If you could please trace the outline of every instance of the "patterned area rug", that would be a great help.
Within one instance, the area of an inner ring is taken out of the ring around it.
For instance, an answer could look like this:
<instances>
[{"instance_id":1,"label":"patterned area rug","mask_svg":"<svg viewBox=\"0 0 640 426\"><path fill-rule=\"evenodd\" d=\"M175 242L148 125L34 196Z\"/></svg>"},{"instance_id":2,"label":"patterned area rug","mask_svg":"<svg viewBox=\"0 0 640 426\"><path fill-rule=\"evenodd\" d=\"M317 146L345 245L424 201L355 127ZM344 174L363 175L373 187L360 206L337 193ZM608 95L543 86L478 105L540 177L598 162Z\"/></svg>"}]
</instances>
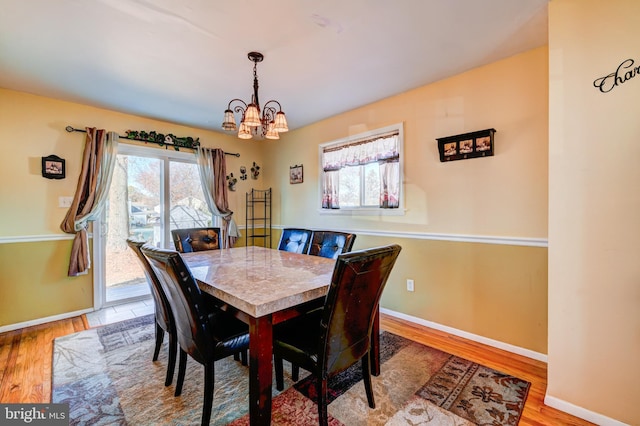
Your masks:
<instances>
[{"instance_id":1,"label":"patterned area rug","mask_svg":"<svg viewBox=\"0 0 640 426\"><path fill-rule=\"evenodd\" d=\"M373 378L376 409L370 409L367 403L359 364L332 378L330 384L329 425L517 425L530 387L528 382L386 332L381 335L381 375ZM188 425L200 423L204 372L201 366L189 358L182 397L173 397L174 386L163 387L167 357L166 343L157 362L151 362L154 344L153 315L88 330L55 340L52 403L69 403L72 425ZM211 425L248 425L248 368L230 358L216 362L214 402ZM279 393L273 385L272 425L315 425L317 421L315 381L301 370L301 380L294 384L290 378L290 370L285 362L285 390Z\"/></svg>"}]
</instances>

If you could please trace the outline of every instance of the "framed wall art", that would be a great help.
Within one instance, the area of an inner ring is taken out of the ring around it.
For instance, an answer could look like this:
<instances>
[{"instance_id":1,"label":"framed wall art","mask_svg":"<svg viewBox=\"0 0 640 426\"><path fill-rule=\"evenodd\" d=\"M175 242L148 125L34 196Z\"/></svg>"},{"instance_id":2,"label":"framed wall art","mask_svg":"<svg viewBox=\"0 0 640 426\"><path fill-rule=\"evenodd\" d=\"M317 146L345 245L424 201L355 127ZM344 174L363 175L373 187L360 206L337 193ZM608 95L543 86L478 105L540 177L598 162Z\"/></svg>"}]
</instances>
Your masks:
<instances>
[{"instance_id":1,"label":"framed wall art","mask_svg":"<svg viewBox=\"0 0 640 426\"><path fill-rule=\"evenodd\" d=\"M295 184L302 183L303 181L303 165L293 165L295 166L290 166L290 184Z\"/></svg>"},{"instance_id":2,"label":"framed wall art","mask_svg":"<svg viewBox=\"0 0 640 426\"><path fill-rule=\"evenodd\" d=\"M441 138L437 138L438 146L440 157L440 161L443 162L474 158L492 156L494 155L494 134L496 130L492 128L479 131Z\"/></svg>"},{"instance_id":3,"label":"framed wall art","mask_svg":"<svg viewBox=\"0 0 640 426\"><path fill-rule=\"evenodd\" d=\"M42 157L42 176L49 179L65 179L65 160L55 155L51 155L46 157Z\"/></svg>"}]
</instances>

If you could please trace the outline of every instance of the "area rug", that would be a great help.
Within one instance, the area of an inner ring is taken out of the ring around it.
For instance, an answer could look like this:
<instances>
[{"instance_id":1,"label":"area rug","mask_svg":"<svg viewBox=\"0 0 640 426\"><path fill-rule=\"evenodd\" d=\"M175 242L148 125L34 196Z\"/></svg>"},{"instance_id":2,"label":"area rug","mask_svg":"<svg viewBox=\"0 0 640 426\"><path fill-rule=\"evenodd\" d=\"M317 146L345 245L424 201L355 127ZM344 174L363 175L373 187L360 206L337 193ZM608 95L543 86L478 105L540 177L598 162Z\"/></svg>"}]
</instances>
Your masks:
<instances>
[{"instance_id":1,"label":"area rug","mask_svg":"<svg viewBox=\"0 0 640 426\"><path fill-rule=\"evenodd\" d=\"M373 378L376 409L368 408L359 364L332 378L329 383L329 424L334 426L377 425L517 425L530 387L528 382L387 332L381 332L381 375ZM56 339L54 345L52 402L69 404L71 425L195 425L200 423L204 372L202 366L189 358L182 396L173 397L174 386L164 387L167 357L166 342L157 361L152 363L154 340L153 315L83 331ZM216 362L214 399L211 425L248 425L248 368L230 358ZM291 382L289 365L285 362L285 390L278 392L273 385L272 425L314 425L318 423L316 401L315 381L301 370L301 379L296 383Z\"/></svg>"}]
</instances>

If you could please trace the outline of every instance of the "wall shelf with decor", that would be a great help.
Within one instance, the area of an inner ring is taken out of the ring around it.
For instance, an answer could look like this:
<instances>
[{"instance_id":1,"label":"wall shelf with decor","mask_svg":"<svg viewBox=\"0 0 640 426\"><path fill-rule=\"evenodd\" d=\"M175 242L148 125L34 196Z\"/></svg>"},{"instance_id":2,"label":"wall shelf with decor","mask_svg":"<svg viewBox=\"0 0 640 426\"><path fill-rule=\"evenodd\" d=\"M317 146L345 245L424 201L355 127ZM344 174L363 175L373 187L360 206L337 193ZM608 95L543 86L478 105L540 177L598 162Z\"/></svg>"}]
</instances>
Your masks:
<instances>
[{"instance_id":1,"label":"wall shelf with decor","mask_svg":"<svg viewBox=\"0 0 640 426\"><path fill-rule=\"evenodd\" d=\"M491 128L483 130L452 136L437 138L438 146L440 157L440 161L444 162L490 156L494 156L494 137L495 129Z\"/></svg>"},{"instance_id":2,"label":"wall shelf with decor","mask_svg":"<svg viewBox=\"0 0 640 426\"><path fill-rule=\"evenodd\" d=\"M271 188L264 190L253 189L246 193L246 226L245 230L246 236L246 245L251 246L255 245L256 241L261 242L263 247L272 248L271 235L272 226L271 221Z\"/></svg>"}]
</instances>

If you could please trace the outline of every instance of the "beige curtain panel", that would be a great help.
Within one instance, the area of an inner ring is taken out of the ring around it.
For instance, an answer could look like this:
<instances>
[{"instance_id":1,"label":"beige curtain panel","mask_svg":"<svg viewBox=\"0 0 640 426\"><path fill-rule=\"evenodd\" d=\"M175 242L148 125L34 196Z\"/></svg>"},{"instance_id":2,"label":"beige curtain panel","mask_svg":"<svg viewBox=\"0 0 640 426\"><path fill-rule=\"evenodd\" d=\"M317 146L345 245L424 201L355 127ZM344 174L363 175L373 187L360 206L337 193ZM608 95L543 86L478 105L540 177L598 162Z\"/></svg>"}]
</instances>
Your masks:
<instances>
[{"instance_id":1,"label":"beige curtain panel","mask_svg":"<svg viewBox=\"0 0 640 426\"><path fill-rule=\"evenodd\" d=\"M223 220L222 233L222 248L226 248L233 247L240 233L233 218L233 212L229 208L227 187L226 182L226 161L224 152L220 149L213 149L197 147L195 153L202 186L207 204L213 215L219 217Z\"/></svg>"},{"instance_id":2,"label":"beige curtain panel","mask_svg":"<svg viewBox=\"0 0 640 426\"><path fill-rule=\"evenodd\" d=\"M97 219L105 206L116 160L118 141L118 134L114 132L107 133L104 129L91 128L87 127L85 144L81 170L74 198L64 220L61 224L61 229L66 233L75 234L70 257L68 276L76 276L87 273L90 266L90 258L87 227L89 222Z\"/></svg>"}]
</instances>

